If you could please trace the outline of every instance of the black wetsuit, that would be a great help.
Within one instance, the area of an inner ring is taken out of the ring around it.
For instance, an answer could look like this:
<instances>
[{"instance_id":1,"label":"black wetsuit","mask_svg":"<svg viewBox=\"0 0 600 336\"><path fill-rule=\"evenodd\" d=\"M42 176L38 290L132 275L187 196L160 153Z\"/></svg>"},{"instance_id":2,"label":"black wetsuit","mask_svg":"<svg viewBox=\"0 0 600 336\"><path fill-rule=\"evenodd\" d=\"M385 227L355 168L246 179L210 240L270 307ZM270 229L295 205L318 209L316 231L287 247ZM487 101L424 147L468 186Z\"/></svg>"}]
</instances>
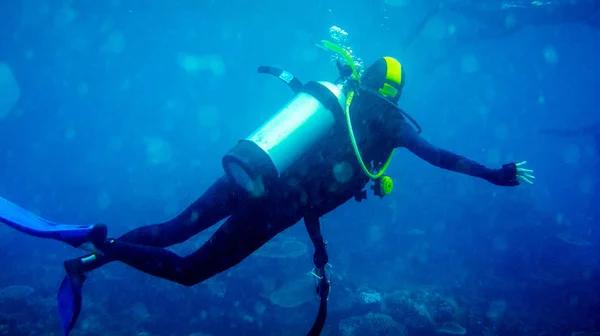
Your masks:
<instances>
[{"instance_id":1,"label":"black wetsuit","mask_svg":"<svg viewBox=\"0 0 600 336\"><path fill-rule=\"evenodd\" d=\"M346 126L339 125L302 159L291 167L280 178L281 183L262 198L252 198L225 177L221 177L196 201L174 219L165 223L140 227L101 247L106 256L96 258L94 262L76 267L78 272L88 271L111 261L120 261L146 273L189 286L203 281L239 263L276 235L306 217L318 217L336 208L359 194L369 181L359 166L348 139ZM354 128L365 162L383 163L393 148L403 147L435 166L485 179L497 185L512 186L518 184L515 172L505 168L495 170L489 169L475 162L432 145L418 135L397 110L369 101L368 94L362 94L353 105ZM227 217L229 217L207 242L195 252L182 258L164 248L182 242ZM362 113L377 113L378 119L364 122ZM81 259L66 262L67 270L73 272L73 264ZM369 109L361 109L354 106L365 106L368 101Z\"/></svg>"}]
</instances>

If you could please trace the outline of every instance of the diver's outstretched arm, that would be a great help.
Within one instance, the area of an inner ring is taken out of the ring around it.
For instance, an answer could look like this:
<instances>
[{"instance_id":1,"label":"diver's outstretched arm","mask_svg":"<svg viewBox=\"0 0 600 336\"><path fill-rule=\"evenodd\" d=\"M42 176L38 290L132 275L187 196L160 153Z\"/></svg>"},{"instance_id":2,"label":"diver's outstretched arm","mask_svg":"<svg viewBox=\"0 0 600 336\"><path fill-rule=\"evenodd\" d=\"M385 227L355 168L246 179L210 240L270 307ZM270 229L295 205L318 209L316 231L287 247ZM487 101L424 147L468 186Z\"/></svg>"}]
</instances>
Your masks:
<instances>
[{"instance_id":1,"label":"diver's outstretched arm","mask_svg":"<svg viewBox=\"0 0 600 336\"><path fill-rule=\"evenodd\" d=\"M474 161L451 152L437 147L431 144L417 134L415 130L406 122L402 121L398 142L400 147L404 147L408 149L413 153L424 160L433 165L447 170L485 179L489 182L501 186L514 186L519 185L517 173L517 168L515 164L508 164L499 169L491 169Z\"/></svg>"}]
</instances>

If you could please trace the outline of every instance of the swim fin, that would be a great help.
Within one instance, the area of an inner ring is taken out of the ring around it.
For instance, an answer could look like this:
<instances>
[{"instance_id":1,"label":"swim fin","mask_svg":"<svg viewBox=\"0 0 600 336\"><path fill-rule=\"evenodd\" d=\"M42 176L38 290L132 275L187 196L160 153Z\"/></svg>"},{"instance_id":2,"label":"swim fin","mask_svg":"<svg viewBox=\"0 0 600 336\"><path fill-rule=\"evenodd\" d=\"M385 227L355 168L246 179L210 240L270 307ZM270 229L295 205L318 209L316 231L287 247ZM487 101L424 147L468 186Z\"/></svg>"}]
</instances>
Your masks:
<instances>
[{"instance_id":1,"label":"swim fin","mask_svg":"<svg viewBox=\"0 0 600 336\"><path fill-rule=\"evenodd\" d=\"M0 221L14 228L15 229L31 236L54 239L68 244L76 248L84 249L95 253L99 253L98 247L106 240L107 230L106 226L102 224L82 225L71 225L54 223L41 218L9 201L0 196Z\"/></svg>"},{"instance_id":2,"label":"swim fin","mask_svg":"<svg viewBox=\"0 0 600 336\"><path fill-rule=\"evenodd\" d=\"M81 225L71 225L54 223L41 218L1 197L0 198L0 221L23 233L36 237L54 239L68 244L74 247L102 254L97 248L105 242L107 235L107 227L103 224ZM82 301L82 287L86 276L75 271L66 265L67 274L62 282L57 296L60 320L63 335L67 336L75 324L81 311Z\"/></svg>"},{"instance_id":3,"label":"swim fin","mask_svg":"<svg viewBox=\"0 0 600 336\"><path fill-rule=\"evenodd\" d=\"M57 297L60 322L62 331L64 336L68 336L76 322L80 314L82 305L82 293L83 277L82 281L78 281L69 275L66 275L61 284Z\"/></svg>"}]
</instances>

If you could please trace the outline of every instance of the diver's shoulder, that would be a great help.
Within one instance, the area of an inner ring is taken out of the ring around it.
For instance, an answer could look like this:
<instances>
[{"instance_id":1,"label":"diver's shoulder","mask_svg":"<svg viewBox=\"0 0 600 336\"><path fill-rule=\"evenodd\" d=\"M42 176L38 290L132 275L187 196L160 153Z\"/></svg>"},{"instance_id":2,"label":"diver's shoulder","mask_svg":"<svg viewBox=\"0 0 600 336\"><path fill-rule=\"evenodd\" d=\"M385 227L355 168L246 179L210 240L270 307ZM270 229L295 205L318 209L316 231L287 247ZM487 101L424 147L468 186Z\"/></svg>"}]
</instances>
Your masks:
<instances>
[{"instance_id":1,"label":"diver's shoulder","mask_svg":"<svg viewBox=\"0 0 600 336\"><path fill-rule=\"evenodd\" d=\"M395 110L391 110L385 117L385 123L389 126L388 128L396 133L401 131L405 128L410 126L406 119L399 111Z\"/></svg>"}]
</instances>

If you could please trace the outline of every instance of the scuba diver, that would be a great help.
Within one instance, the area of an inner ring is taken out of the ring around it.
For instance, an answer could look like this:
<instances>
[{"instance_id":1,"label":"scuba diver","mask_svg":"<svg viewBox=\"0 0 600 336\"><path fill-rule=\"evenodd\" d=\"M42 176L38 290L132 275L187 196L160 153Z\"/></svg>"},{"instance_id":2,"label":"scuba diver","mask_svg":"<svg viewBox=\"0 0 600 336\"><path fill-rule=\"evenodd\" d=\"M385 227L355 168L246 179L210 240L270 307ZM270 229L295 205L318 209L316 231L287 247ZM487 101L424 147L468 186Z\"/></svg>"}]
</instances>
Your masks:
<instances>
[{"instance_id":1,"label":"scuba diver","mask_svg":"<svg viewBox=\"0 0 600 336\"><path fill-rule=\"evenodd\" d=\"M531 182L533 171L522 167L525 162L504 164L500 169L488 168L474 161L433 145L420 136L421 129L412 118L397 106L406 82L404 69L399 61L391 57L381 57L360 75L348 52L331 42L323 41L323 47L341 55L347 64L337 63L341 74L336 83L322 81L303 83L288 72L272 67L260 67L258 72L276 75L297 94L268 121L247 138L238 142L223 158L224 175L184 211L169 222L139 227L116 239L107 238L107 227L102 224L72 226L48 222L5 200L0 203L0 220L21 231L40 237L57 239L76 247L89 249L95 253L64 262L67 275L61 285L58 297L62 328L65 335L73 328L81 310L81 289L87 273L110 262L118 261L145 273L187 286L195 285L238 264L282 231L303 220L315 247L313 272L320 300L319 315L308 335L319 335L324 324L330 288L326 267L328 260L325 243L321 234L319 218L352 199L360 201L367 197L368 185L376 196L384 197L392 191L394 181L385 174L396 148L405 148L430 164L451 171L483 179L496 185L509 187ZM208 241L192 254L182 257L165 248L185 241L226 218Z\"/></svg>"},{"instance_id":2,"label":"scuba diver","mask_svg":"<svg viewBox=\"0 0 600 336\"><path fill-rule=\"evenodd\" d=\"M590 136L593 138L595 145L595 149L599 158L600 156L600 122L596 122L596 123L578 128L574 129L541 129L539 133L550 135L573 138L575 137Z\"/></svg>"}]
</instances>

